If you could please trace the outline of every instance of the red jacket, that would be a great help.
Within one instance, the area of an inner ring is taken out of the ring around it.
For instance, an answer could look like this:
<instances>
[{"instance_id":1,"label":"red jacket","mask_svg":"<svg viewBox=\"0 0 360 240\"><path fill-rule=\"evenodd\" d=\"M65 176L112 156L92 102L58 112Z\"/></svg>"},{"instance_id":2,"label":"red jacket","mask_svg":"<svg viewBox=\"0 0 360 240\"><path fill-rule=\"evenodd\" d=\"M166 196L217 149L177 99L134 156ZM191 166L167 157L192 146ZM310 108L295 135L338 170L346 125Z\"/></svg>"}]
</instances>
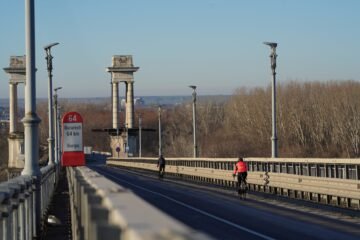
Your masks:
<instances>
[{"instance_id":1,"label":"red jacket","mask_svg":"<svg viewBox=\"0 0 360 240\"><path fill-rule=\"evenodd\" d=\"M234 173L234 174L239 173L247 172L247 168L246 163L242 161L238 161L235 166Z\"/></svg>"}]
</instances>

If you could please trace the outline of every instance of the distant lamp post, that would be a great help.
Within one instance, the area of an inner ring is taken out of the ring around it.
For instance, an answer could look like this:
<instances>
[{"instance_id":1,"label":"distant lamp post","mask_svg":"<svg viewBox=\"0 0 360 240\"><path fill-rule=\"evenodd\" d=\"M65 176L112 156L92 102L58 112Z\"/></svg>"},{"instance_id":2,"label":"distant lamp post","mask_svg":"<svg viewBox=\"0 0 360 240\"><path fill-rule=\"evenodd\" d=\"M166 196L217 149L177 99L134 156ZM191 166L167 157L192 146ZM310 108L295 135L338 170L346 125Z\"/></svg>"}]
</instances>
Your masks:
<instances>
[{"instance_id":1,"label":"distant lamp post","mask_svg":"<svg viewBox=\"0 0 360 240\"><path fill-rule=\"evenodd\" d=\"M129 146L129 132L128 123L125 124L126 134L126 142L125 151L127 156L129 156L129 149L130 151Z\"/></svg>"},{"instance_id":2,"label":"distant lamp post","mask_svg":"<svg viewBox=\"0 0 360 240\"><path fill-rule=\"evenodd\" d=\"M55 120L52 123L52 124L55 129L55 163L58 164L59 164L60 160L60 120L60 115L58 109L59 109L58 104L58 96L57 91L61 89L62 89L62 87L58 87L54 89L55 94L54 95L54 102L53 111L55 116Z\"/></svg>"},{"instance_id":3,"label":"distant lamp post","mask_svg":"<svg viewBox=\"0 0 360 240\"><path fill-rule=\"evenodd\" d=\"M161 130L162 132L161 127L161 106L159 106L158 109L158 113L159 129L159 156L162 155L162 137Z\"/></svg>"},{"instance_id":4,"label":"distant lamp post","mask_svg":"<svg viewBox=\"0 0 360 240\"><path fill-rule=\"evenodd\" d=\"M196 95L197 97L196 90L196 86L192 85L188 86L193 89L192 98L193 96L193 157L196 158L197 158L198 154L196 153L198 152L197 149L196 132Z\"/></svg>"},{"instance_id":5,"label":"distant lamp post","mask_svg":"<svg viewBox=\"0 0 360 240\"><path fill-rule=\"evenodd\" d=\"M141 114L139 114L139 156L141 159L142 155L142 121Z\"/></svg>"},{"instance_id":6,"label":"distant lamp post","mask_svg":"<svg viewBox=\"0 0 360 240\"><path fill-rule=\"evenodd\" d=\"M53 110L52 93L52 72L53 68L52 63L53 56L51 54L51 48L54 46L60 44L58 43L53 43L44 47L45 53L46 51L46 56L45 58L47 62L48 80L49 81L48 88L48 105L49 125L49 133L48 144L49 160L48 165L53 165L54 163L54 140L53 133L54 135L53 117L53 113L52 108Z\"/></svg>"},{"instance_id":7,"label":"distant lamp post","mask_svg":"<svg viewBox=\"0 0 360 240\"><path fill-rule=\"evenodd\" d=\"M274 158L278 157L277 141L276 120L276 70L275 72L276 66L276 60L277 56L276 51L277 43L271 42L264 42L264 44L269 46L271 48L271 52L270 56L272 73L272 139L272 158Z\"/></svg>"}]
</instances>

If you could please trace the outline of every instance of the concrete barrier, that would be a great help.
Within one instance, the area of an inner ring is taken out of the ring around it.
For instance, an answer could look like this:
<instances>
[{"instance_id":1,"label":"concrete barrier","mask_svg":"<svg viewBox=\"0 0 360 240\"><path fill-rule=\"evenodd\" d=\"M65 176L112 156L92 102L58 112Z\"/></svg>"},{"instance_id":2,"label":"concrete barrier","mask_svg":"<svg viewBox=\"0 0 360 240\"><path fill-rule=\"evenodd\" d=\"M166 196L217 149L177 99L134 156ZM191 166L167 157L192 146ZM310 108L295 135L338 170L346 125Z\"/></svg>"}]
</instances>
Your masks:
<instances>
[{"instance_id":1,"label":"concrete barrier","mask_svg":"<svg viewBox=\"0 0 360 240\"><path fill-rule=\"evenodd\" d=\"M257 191L272 193L289 197L313 201L321 203L334 205L347 208L360 209L360 180L356 179L347 179L330 177L310 176L309 163L315 166L327 164L336 170L338 166L345 166L344 169L351 165L356 171L353 175L357 178L360 161L353 159L332 159L328 161L324 159L270 159L250 158L245 160L248 165L262 163L266 163L263 168L269 171L258 171L261 167L251 166L256 171L249 170L248 175L248 182L251 189ZM181 158L167 158L166 174L170 174L195 181L210 183L226 187L236 187L236 182L232 176L233 168L237 159ZM153 171L157 171L157 158L128 158L124 159L108 158L107 163L108 165L142 169ZM302 166L301 164L307 165L307 175L293 174L286 172L275 172L275 166L278 162ZM274 164L271 168L267 166L270 163ZM344 177L348 175L345 172ZM314 171L319 173L319 170Z\"/></svg>"},{"instance_id":2,"label":"concrete barrier","mask_svg":"<svg viewBox=\"0 0 360 240\"><path fill-rule=\"evenodd\" d=\"M177 221L169 217L147 203L127 189L109 180L86 167L78 167L74 168L67 168L67 172L71 206L73 240L86 239L92 240L107 239L140 240L183 239L211 239L210 237L189 228Z\"/></svg>"}]
</instances>

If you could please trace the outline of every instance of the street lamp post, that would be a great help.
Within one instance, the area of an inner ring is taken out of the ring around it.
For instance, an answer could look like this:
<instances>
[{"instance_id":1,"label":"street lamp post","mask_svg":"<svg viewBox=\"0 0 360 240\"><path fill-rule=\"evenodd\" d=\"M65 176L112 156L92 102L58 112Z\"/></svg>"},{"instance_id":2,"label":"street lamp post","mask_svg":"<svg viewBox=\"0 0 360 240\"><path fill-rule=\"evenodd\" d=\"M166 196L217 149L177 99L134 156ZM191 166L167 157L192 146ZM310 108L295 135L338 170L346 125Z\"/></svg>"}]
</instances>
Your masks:
<instances>
[{"instance_id":1,"label":"street lamp post","mask_svg":"<svg viewBox=\"0 0 360 240\"><path fill-rule=\"evenodd\" d=\"M53 120L52 124L55 129L55 155L55 162L57 165L60 161L60 156L59 152L60 146L60 135L59 131L60 127L59 128L60 122L60 118L58 110L58 96L57 91L61 89L62 89L62 87L58 87L54 89L55 94L54 95L54 103L53 110L55 117L54 122Z\"/></svg>"},{"instance_id":2,"label":"street lamp post","mask_svg":"<svg viewBox=\"0 0 360 240\"><path fill-rule=\"evenodd\" d=\"M141 159L142 155L142 121L141 114L139 114L139 156Z\"/></svg>"},{"instance_id":3,"label":"street lamp post","mask_svg":"<svg viewBox=\"0 0 360 240\"><path fill-rule=\"evenodd\" d=\"M277 43L271 42L264 42L264 44L270 46L271 50L270 58L271 62L272 76L272 139L272 158L274 158L278 157L277 141L276 120L276 70L275 72L276 66L276 60L277 56L276 51Z\"/></svg>"},{"instance_id":4,"label":"street lamp post","mask_svg":"<svg viewBox=\"0 0 360 240\"><path fill-rule=\"evenodd\" d=\"M54 46L60 44L58 43L53 43L44 47L45 53L46 51L46 56L45 58L47 62L48 79L49 83L48 90L48 105L49 125L49 132L48 145L49 151L48 149L49 155L49 160L48 165L53 165L54 163L54 140L53 133L54 135L53 114L52 89L52 72L53 68L52 63L53 56L51 54L51 48Z\"/></svg>"},{"instance_id":5,"label":"street lamp post","mask_svg":"<svg viewBox=\"0 0 360 240\"><path fill-rule=\"evenodd\" d=\"M128 123L125 123L126 133L126 145L125 150L127 158L129 155L130 148L129 147L129 128Z\"/></svg>"},{"instance_id":6,"label":"street lamp post","mask_svg":"<svg viewBox=\"0 0 360 240\"><path fill-rule=\"evenodd\" d=\"M39 145L38 126L41 121L37 115L36 110L36 91L35 46L35 11L34 0L25 0L25 31L26 47L26 73L25 96L25 115L22 121L24 125L25 162L23 171L20 174L31 176L34 180L35 189L33 190L34 198L32 209L33 209L32 221L32 226L29 225L30 233L32 233L32 237L36 239L40 237L41 217L41 172L39 166Z\"/></svg>"},{"instance_id":7,"label":"street lamp post","mask_svg":"<svg viewBox=\"0 0 360 240\"><path fill-rule=\"evenodd\" d=\"M163 155L162 154L162 141L161 126L161 106L159 106L158 109L158 113L159 129L159 156Z\"/></svg>"},{"instance_id":8,"label":"street lamp post","mask_svg":"<svg viewBox=\"0 0 360 240\"><path fill-rule=\"evenodd\" d=\"M197 97L196 90L196 86L193 85L189 86L189 87L193 89L192 98L193 96L193 149L193 157L196 158L197 158L198 154L197 148L196 133L196 95Z\"/></svg>"},{"instance_id":9,"label":"street lamp post","mask_svg":"<svg viewBox=\"0 0 360 240\"><path fill-rule=\"evenodd\" d=\"M41 174L38 162L39 160L38 126L41 121L37 115L36 110L36 80L35 57L35 17L34 0L25 0L25 8L26 30L25 37L26 35L26 73L25 96L25 116L22 121L24 124L24 133L25 137L24 141L25 145L25 164L24 169L21 175L40 176Z\"/></svg>"}]
</instances>

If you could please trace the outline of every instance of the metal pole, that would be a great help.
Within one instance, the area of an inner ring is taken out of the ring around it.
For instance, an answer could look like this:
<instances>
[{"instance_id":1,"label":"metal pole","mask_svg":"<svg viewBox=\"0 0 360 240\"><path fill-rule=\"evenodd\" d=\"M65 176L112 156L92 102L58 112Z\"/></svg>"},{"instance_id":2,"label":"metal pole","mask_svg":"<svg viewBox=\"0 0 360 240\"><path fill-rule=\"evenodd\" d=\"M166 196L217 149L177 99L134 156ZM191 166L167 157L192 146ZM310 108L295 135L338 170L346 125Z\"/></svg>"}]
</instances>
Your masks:
<instances>
[{"instance_id":1,"label":"metal pole","mask_svg":"<svg viewBox=\"0 0 360 240\"><path fill-rule=\"evenodd\" d=\"M125 124L126 130L126 147L125 149L127 158L129 155L129 149L130 151L129 146L129 132L128 128L129 130L128 125L128 123Z\"/></svg>"},{"instance_id":2,"label":"metal pole","mask_svg":"<svg viewBox=\"0 0 360 240\"><path fill-rule=\"evenodd\" d=\"M49 133L48 144L49 160L48 165L53 165L54 163L54 139L53 135L54 131L53 116L53 104L52 99L53 101L52 92L52 69L53 69L52 65L52 61L53 57L51 54L51 47L52 47L59 44L60 43L53 43L51 44L44 47L44 48L46 52L46 56L45 58L47 62L48 79L49 83L48 90L48 105L49 125Z\"/></svg>"},{"instance_id":3,"label":"metal pole","mask_svg":"<svg viewBox=\"0 0 360 240\"><path fill-rule=\"evenodd\" d=\"M58 106L57 109L57 113L58 119L57 123L58 139L58 144L57 149L59 157L58 158L59 163L61 162L62 150L62 136L61 125L61 121L60 106Z\"/></svg>"},{"instance_id":4,"label":"metal pole","mask_svg":"<svg viewBox=\"0 0 360 240\"><path fill-rule=\"evenodd\" d=\"M272 139L271 137L272 143L272 158L277 158L278 156L277 141L276 120L276 70L275 72L276 66L276 60L277 56L276 51L277 43L267 42L263 43L269 46L270 46L272 51L270 55L271 66L272 72Z\"/></svg>"},{"instance_id":5,"label":"metal pole","mask_svg":"<svg viewBox=\"0 0 360 240\"><path fill-rule=\"evenodd\" d=\"M61 89L62 89L62 87L58 87L54 89L55 94L54 95L54 103L53 110L55 117L52 124L54 128L55 132L55 147L54 145L55 152L54 157L55 155L55 163L58 164L59 164L60 160L59 155L59 146L60 140L59 129L59 125L60 119L59 121L58 106L58 96L57 91Z\"/></svg>"},{"instance_id":6,"label":"metal pole","mask_svg":"<svg viewBox=\"0 0 360 240\"><path fill-rule=\"evenodd\" d=\"M141 159L142 155L142 122L141 113L139 116L139 156Z\"/></svg>"},{"instance_id":7,"label":"metal pole","mask_svg":"<svg viewBox=\"0 0 360 240\"><path fill-rule=\"evenodd\" d=\"M40 235L41 217L41 194L40 190L41 174L38 162L39 160L39 149L38 126L41 121L37 115L36 110L36 91L35 46L35 23L34 4L34 0L25 0L25 14L26 58L26 73L25 96L25 116L22 120L24 127L25 158L25 163L24 168L21 174L33 176L35 191L34 198L35 196L35 206L33 218L34 218L33 226L29 226L34 229L33 233L33 237L37 239Z\"/></svg>"},{"instance_id":8,"label":"metal pole","mask_svg":"<svg viewBox=\"0 0 360 240\"><path fill-rule=\"evenodd\" d=\"M162 155L162 141L161 126L161 106L158 107L158 111L159 127L159 156Z\"/></svg>"},{"instance_id":9,"label":"metal pole","mask_svg":"<svg viewBox=\"0 0 360 240\"><path fill-rule=\"evenodd\" d=\"M36 98L35 59L35 37L34 14L34 0L25 0L26 26L26 73L25 96L25 116L22 122L24 123L25 143L25 166L22 175L26 175L37 176L41 174L38 163L39 158L38 129L38 125L41 121L37 115L36 110Z\"/></svg>"},{"instance_id":10,"label":"metal pole","mask_svg":"<svg viewBox=\"0 0 360 240\"><path fill-rule=\"evenodd\" d=\"M196 130L196 96L197 98L196 90L196 86L193 85L189 86L189 87L193 89L192 98L193 96L193 157L196 158L197 158L198 154L196 153L198 152L197 149Z\"/></svg>"},{"instance_id":11,"label":"metal pole","mask_svg":"<svg viewBox=\"0 0 360 240\"><path fill-rule=\"evenodd\" d=\"M54 99L54 103L52 111L53 111L54 115L54 121L50 124L52 124L55 131L55 139L54 146L55 150L54 157L55 164L57 164L59 163L58 154L58 140L59 142L58 136L58 132L57 123L58 119L57 108L58 103L57 102L57 94L55 90Z\"/></svg>"}]
</instances>

